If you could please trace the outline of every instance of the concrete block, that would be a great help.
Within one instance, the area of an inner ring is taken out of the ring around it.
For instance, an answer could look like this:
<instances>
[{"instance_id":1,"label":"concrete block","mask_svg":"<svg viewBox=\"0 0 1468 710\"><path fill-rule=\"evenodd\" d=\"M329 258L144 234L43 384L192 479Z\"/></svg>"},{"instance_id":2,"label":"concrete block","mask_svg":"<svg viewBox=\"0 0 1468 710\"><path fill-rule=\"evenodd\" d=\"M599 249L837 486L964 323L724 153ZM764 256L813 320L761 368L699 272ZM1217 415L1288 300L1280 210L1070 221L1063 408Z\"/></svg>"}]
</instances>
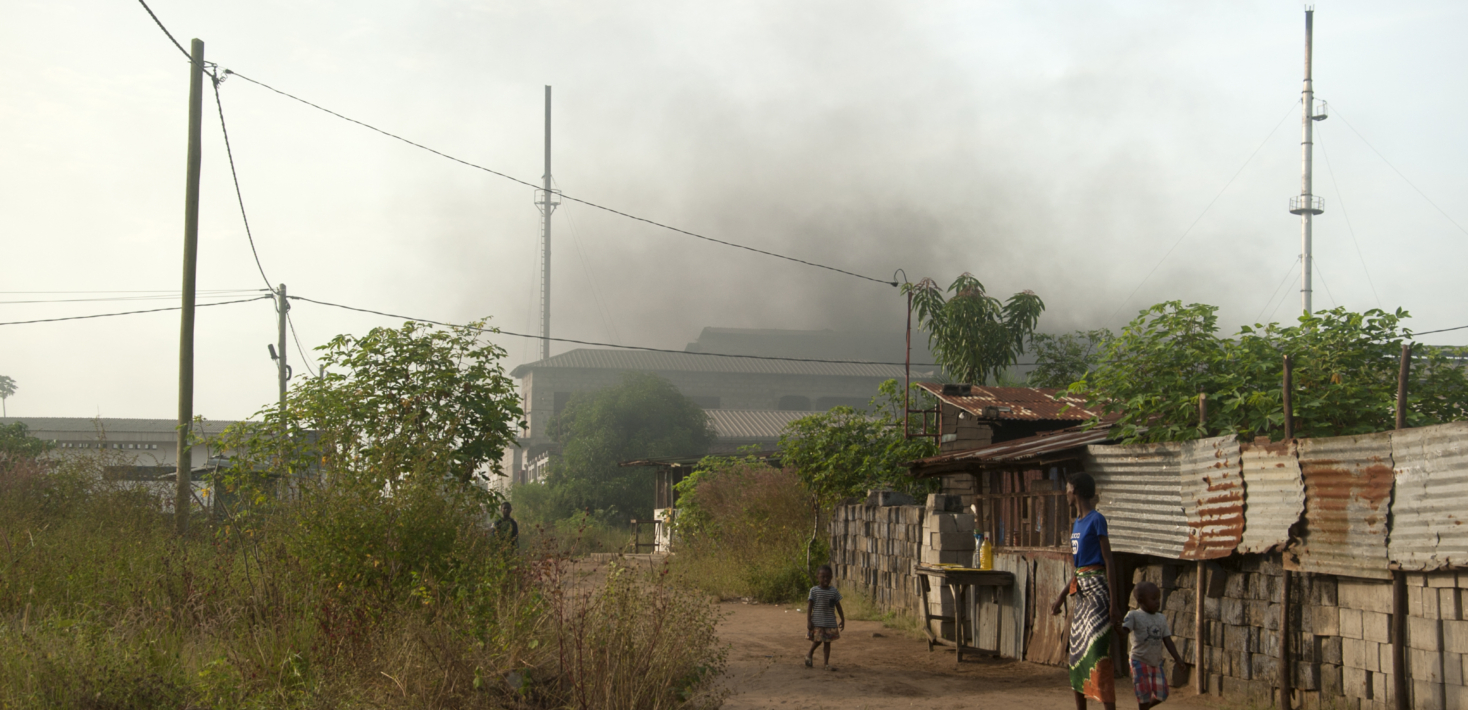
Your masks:
<instances>
[{"instance_id":1,"label":"concrete block","mask_svg":"<svg viewBox=\"0 0 1468 710\"><path fill-rule=\"evenodd\" d=\"M1446 620L1441 622L1444 650L1454 653L1468 654L1468 620Z\"/></svg>"},{"instance_id":2,"label":"concrete block","mask_svg":"<svg viewBox=\"0 0 1468 710\"><path fill-rule=\"evenodd\" d=\"M1364 639L1384 644L1390 640L1389 631L1390 616L1384 613L1370 612L1362 612L1362 634Z\"/></svg>"},{"instance_id":3,"label":"concrete block","mask_svg":"<svg viewBox=\"0 0 1468 710\"><path fill-rule=\"evenodd\" d=\"M972 563L972 551L957 551L924 549L922 552L921 560L926 563L953 564L964 565L968 565Z\"/></svg>"},{"instance_id":4,"label":"concrete block","mask_svg":"<svg viewBox=\"0 0 1468 710\"><path fill-rule=\"evenodd\" d=\"M1391 584L1387 582L1337 578L1337 582L1339 602L1339 606L1386 614L1391 612Z\"/></svg>"},{"instance_id":5,"label":"concrete block","mask_svg":"<svg viewBox=\"0 0 1468 710\"><path fill-rule=\"evenodd\" d=\"M1294 665L1294 673L1293 684L1296 689L1307 691L1318 691L1320 687L1320 667L1319 663L1297 662Z\"/></svg>"},{"instance_id":6,"label":"concrete block","mask_svg":"<svg viewBox=\"0 0 1468 710\"><path fill-rule=\"evenodd\" d=\"M1438 652L1411 648L1408 652L1408 660L1411 678L1418 681L1429 681L1440 684L1444 681L1443 664L1443 658Z\"/></svg>"},{"instance_id":7,"label":"concrete block","mask_svg":"<svg viewBox=\"0 0 1468 710\"><path fill-rule=\"evenodd\" d=\"M1231 652L1228 655L1231 661L1229 670L1231 676L1244 680L1250 680L1255 678L1252 660L1252 654L1247 651L1244 651L1235 653Z\"/></svg>"},{"instance_id":8,"label":"concrete block","mask_svg":"<svg viewBox=\"0 0 1468 710\"><path fill-rule=\"evenodd\" d=\"M1343 693L1346 697L1363 698L1371 698L1371 685L1372 673L1363 669L1352 667L1341 667Z\"/></svg>"},{"instance_id":9,"label":"concrete block","mask_svg":"<svg viewBox=\"0 0 1468 710\"><path fill-rule=\"evenodd\" d=\"M1451 685L1464 685L1463 660L1463 655L1454 653L1444 652L1441 656L1441 661L1443 673L1443 683Z\"/></svg>"},{"instance_id":10,"label":"concrete block","mask_svg":"<svg viewBox=\"0 0 1468 710\"><path fill-rule=\"evenodd\" d=\"M1372 671L1378 670L1378 644L1355 639L1342 639L1342 665L1351 668Z\"/></svg>"},{"instance_id":11,"label":"concrete block","mask_svg":"<svg viewBox=\"0 0 1468 710\"><path fill-rule=\"evenodd\" d=\"M1321 664L1320 669L1320 689L1321 695L1331 699L1343 695L1343 668L1337 664Z\"/></svg>"},{"instance_id":12,"label":"concrete block","mask_svg":"<svg viewBox=\"0 0 1468 710\"><path fill-rule=\"evenodd\" d=\"M1390 675L1378 672L1372 673L1372 700L1378 703L1382 703L1384 707L1390 708L1394 698L1393 685Z\"/></svg>"},{"instance_id":13,"label":"concrete block","mask_svg":"<svg viewBox=\"0 0 1468 710\"><path fill-rule=\"evenodd\" d=\"M1271 582L1273 578L1260 574L1255 574L1248 577L1248 585L1247 594L1249 599L1254 600L1271 600Z\"/></svg>"},{"instance_id":14,"label":"concrete block","mask_svg":"<svg viewBox=\"0 0 1468 710\"><path fill-rule=\"evenodd\" d=\"M1408 612L1409 616L1423 616L1422 598L1425 588L1418 586L1408 586L1406 589Z\"/></svg>"},{"instance_id":15,"label":"concrete block","mask_svg":"<svg viewBox=\"0 0 1468 710\"><path fill-rule=\"evenodd\" d=\"M1439 606L1440 618L1447 620L1458 620L1463 618L1459 590L1455 588L1439 588L1437 591L1439 595Z\"/></svg>"},{"instance_id":16,"label":"concrete block","mask_svg":"<svg viewBox=\"0 0 1468 710\"><path fill-rule=\"evenodd\" d=\"M962 495L936 494L929 494L925 506L925 510L930 511L953 513L959 513L963 511Z\"/></svg>"},{"instance_id":17,"label":"concrete block","mask_svg":"<svg viewBox=\"0 0 1468 710\"><path fill-rule=\"evenodd\" d=\"M1243 602L1244 608L1244 621L1246 625L1257 627L1265 628L1265 620L1270 606L1268 600L1247 600Z\"/></svg>"},{"instance_id":18,"label":"concrete block","mask_svg":"<svg viewBox=\"0 0 1468 710\"><path fill-rule=\"evenodd\" d=\"M1427 576L1425 573L1417 572L1410 572L1405 575L1407 587L1425 587L1427 584Z\"/></svg>"},{"instance_id":19,"label":"concrete block","mask_svg":"<svg viewBox=\"0 0 1468 710\"><path fill-rule=\"evenodd\" d=\"M1363 612L1358 609L1346 607L1338 607L1339 635L1345 638L1356 639L1364 639L1363 628Z\"/></svg>"},{"instance_id":20,"label":"concrete block","mask_svg":"<svg viewBox=\"0 0 1468 710\"><path fill-rule=\"evenodd\" d=\"M1444 708L1468 708L1468 687L1458 686L1444 686Z\"/></svg>"},{"instance_id":21,"label":"concrete block","mask_svg":"<svg viewBox=\"0 0 1468 710\"><path fill-rule=\"evenodd\" d=\"M1316 637L1320 652L1320 660L1324 663L1339 665L1343 662L1343 646L1344 640L1338 636L1318 636Z\"/></svg>"},{"instance_id":22,"label":"concrete block","mask_svg":"<svg viewBox=\"0 0 1468 710\"><path fill-rule=\"evenodd\" d=\"M1302 610L1302 615L1307 613L1311 620L1311 633L1322 636L1339 636L1339 611L1337 607L1327 606L1311 606L1306 610Z\"/></svg>"},{"instance_id":23,"label":"concrete block","mask_svg":"<svg viewBox=\"0 0 1468 710\"><path fill-rule=\"evenodd\" d=\"M1221 620L1224 624L1238 626L1245 624L1244 601L1238 598L1230 597L1225 597L1221 602L1220 610Z\"/></svg>"},{"instance_id":24,"label":"concrete block","mask_svg":"<svg viewBox=\"0 0 1468 710\"><path fill-rule=\"evenodd\" d=\"M936 550L958 550L971 552L976 548L975 539L971 532L932 532L929 536L929 548Z\"/></svg>"},{"instance_id":25,"label":"concrete block","mask_svg":"<svg viewBox=\"0 0 1468 710\"><path fill-rule=\"evenodd\" d=\"M1224 626L1224 640L1223 647L1230 652L1251 651L1251 636L1249 627L1241 626Z\"/></svg>"},{"instance_id":26,"label":"concrete block","mask_svg":"<svg viewBox=\"0 0 1468 710\"><path fill-rule=\"evenodd\" d=\"M1249 662L1252 673L1251 679L1265 681L1271 684L1276 683L1278 667L1278 659L1259 653L1249 654Z\"/></svg>"},{"instance_id":27,"label":"concrete block","mask_svg":"<svg viewBox=\"0 0 1468 710\"><path fill-rule=\"evenodd\" d=\"M1421 588L1421 613L1416 615L1428 619L1439 619L1443 618L1441 614L1439 600L1440 597L1438 589L1430 588Z\"/></svg>"},{"instance_id":28,"label":"concrete block","mask_svg":"<svg viewBox=\"0 0 1468 710\"><path fill-rule=\"evenodd\" d=\"M1222 599L1215 597L1206 597L1204 601L1204 606L1205 620L1218 622L1221 618Z\"/></svg>"},{"instance_id":29,"label":"concrete block","mask_svg":"<svg viewBox=\"0 0 1468 710\"><path fill-rule=\"evenodd\" d=\"M1378 659L1378 667L1372 670L1385 674L1390 675L1393 673L1393 647L1390 643L1376 644Z\"/></svg>"},{"instance_id":30,"label":"concrete block","mask_svg":"<svg viewBox=\"0 0 1468 710\"><path fill-rule=\"evenodd\" d=\"M1255 575L1239 573L1228 573L1226 579L1224 597L1236 599L1244 599L1249 597L1248 592L1251 578Z\"/></svg>"},{"instance_id":31,"label":"concrete block","mask_svg":"<svg viewBox=\"0 0 1468 710\"><path fill-rule=\"evenodd\" d=\"M1312 575L1311 589L1309 597L1310 603L1314 605L1338 606L1338 592L1337 581L1335 577L1326 575Z\"/></svg>"},{"instance_id":32,"label":"concrete block","mask_svg":"<svg viewBox=\"0 0 1468 710\"><path fill-rule=\"evenodd\" d=\"M1439 710L1446 707L1444 687L1441 682L1430 682L1417 680L1412 682L1412 691L1413 695L1411 707L1415 710Z\"/></svg>"},{"instance_id":33,"label":"concrete block","mask_svg":"<svg viewBox=\"0 0 1468 710\"><path fill-rule=\"evenodd\" d=\"M1408 617L1408 623L1407 627L1409 648L1436 652L1442 649L1441 621L1428 618Z\"/></svg>"}]
</instances>

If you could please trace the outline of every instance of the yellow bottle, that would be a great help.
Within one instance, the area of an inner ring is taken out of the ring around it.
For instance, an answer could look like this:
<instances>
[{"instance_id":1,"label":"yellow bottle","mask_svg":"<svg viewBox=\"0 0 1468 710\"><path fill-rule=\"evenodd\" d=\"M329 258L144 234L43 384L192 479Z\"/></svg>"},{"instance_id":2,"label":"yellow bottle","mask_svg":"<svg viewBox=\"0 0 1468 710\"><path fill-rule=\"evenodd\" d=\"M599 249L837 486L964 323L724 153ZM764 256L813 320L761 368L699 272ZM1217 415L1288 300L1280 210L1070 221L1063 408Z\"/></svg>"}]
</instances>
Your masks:
<instances>
[{"instance_id":1,"label":"yellow bottle","mask_svg":"<svg viewBox=\"0 0 1468 710\"><path fill-rule=\"evenodd\" d=\"M979 550L980 570L993 570L993 547L989 540L989 536L985 535Z\"/></svg>"}]
</instances>

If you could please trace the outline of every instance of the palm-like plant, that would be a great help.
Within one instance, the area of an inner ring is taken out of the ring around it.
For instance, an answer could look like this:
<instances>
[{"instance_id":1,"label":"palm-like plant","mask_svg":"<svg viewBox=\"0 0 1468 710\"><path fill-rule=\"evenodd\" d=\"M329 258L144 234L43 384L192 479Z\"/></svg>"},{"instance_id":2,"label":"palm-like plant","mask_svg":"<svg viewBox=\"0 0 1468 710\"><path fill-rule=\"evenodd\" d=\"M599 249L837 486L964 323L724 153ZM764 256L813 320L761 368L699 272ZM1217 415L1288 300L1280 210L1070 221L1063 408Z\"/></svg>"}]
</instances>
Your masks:
<instances>
[{"instance_id":1,"label":"palm-like plant","mask_svg":"<svg viewBox=\"0 0 1468 710\"><path fill-rule=\"evenodd\" d=\"M5 408L9 396L13 395L17 391L17 386L15 380L8 376L0 375L0 416L8 416L8 409Z\"/></svg>"},{"instance_id":2,"label":"palm-like plant","mask_svg":"<svg viewBox=\"0 0 1468 710\"><path fill-rule=\"evenodd\" d=\"M909 295L922 329L928 331L930 348L948 377L960 382L982 384L1017 362L1024 349L1025 339L1032 333L1044 308L1043 301L1033 291L1025 290L1003 301L987 295L983 284L969 272L957 278L945 292L930 277L902 288Z\"/></svg>"}]
</instances>

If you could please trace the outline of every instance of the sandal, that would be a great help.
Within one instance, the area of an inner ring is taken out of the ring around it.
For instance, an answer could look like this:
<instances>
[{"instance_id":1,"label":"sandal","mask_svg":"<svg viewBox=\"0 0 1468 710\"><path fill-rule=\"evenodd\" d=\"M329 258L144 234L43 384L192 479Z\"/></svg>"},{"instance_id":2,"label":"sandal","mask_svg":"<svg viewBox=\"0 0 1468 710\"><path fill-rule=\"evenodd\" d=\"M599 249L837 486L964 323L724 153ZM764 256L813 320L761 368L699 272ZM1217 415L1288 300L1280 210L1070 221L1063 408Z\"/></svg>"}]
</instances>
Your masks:
<instances>
[{"instance_id":1,"label":"sandal","mask_svg":"<svg viewBox=\"0 0 1468 710\"><path fill-rule=\"evenodd\" d=\"M807 657L804 661L805 667L809 668L813 668L813 658Z\"/></svg>"}]
</instances>

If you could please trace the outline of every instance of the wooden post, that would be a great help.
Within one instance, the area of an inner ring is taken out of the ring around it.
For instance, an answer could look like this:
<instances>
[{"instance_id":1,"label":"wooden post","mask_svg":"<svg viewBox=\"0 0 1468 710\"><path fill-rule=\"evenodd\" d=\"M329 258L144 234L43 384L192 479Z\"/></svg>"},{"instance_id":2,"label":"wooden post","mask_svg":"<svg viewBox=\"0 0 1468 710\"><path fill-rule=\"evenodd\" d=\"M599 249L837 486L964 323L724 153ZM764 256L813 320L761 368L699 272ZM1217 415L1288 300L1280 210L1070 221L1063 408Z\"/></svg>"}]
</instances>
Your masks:
<instances>
[{"instance_id":1,"label":"wooden post","mask_svg":"<svg viewBox=\"0 0 1468 710\"><path fill-rule=\"evenodd\" d=\"M1196 563L1195 594L1195 608L1194 677L1193 681L1195 692L1201 696L1206 690L1204 653L1205 635L1206 562L1199 559ZM1198 405L1200 430L1206 431L1207 411L1207 393L1200 392Z\"/></svg>"},{"instance_id":2,"label":"wooden post","mask_svg":"<svg viewBox=\"0 0 1468 710\"><path fill-rule=\"evenodd\" d=\"M192 497L191 474L192 449L194 330L201 152L202 86L204 71L204 43L195 37L191 44L191 57L187 156L186 161L186 189L179 367L178 416L176 448L175 520L177 534L182 535L187 532Z\"/></svg>"},{"instance_id":3,"label":"wooden post","mask_svg":"<svg viewBox=\"0 0 1468 710\"><path fill-rule=\"evenodd\" d=\"M1284 440L1288 441L1294 438L1294 428L1292 402L1292 357L1286 354L1283 359L1283 385L1282 389L1284 417Z\"/></svg>"},{"instance_id":4,"label":"wooden post","mask_svg":"<svg viewBox=\"0 0 1468 710\"><path fill-rule=\"evenodd\" d=\"M1291 573L1287 570L1282 570L1281 585L1281 614L1279 634L1278 669L1279 709L1290 710L1292 689L1291 664L1289 649L1289 625L1290 583ZM1283 384L1284 438L1286 442L1294 438L1294 429L1292 399L1292 358L1285 354L1283 361Z\"/></svg>"},{"instance_id":5,"label":"wooden post","mask_svg":"<svg viewBox=\"0 0 1468 710\"><path fill-rule=\"evenodd\" d=\"M1392 662L1394 705L1397 710L1407 710L1409 706L1406 654L1406 634L1408 611L1407 590L1405 572L1393 569L1392 608ZM1412 347L1410 343L1403 343L1400 360L1395 423L1397 430L1406 429L1406 402Z\"/></svg>"}]
</instances>

